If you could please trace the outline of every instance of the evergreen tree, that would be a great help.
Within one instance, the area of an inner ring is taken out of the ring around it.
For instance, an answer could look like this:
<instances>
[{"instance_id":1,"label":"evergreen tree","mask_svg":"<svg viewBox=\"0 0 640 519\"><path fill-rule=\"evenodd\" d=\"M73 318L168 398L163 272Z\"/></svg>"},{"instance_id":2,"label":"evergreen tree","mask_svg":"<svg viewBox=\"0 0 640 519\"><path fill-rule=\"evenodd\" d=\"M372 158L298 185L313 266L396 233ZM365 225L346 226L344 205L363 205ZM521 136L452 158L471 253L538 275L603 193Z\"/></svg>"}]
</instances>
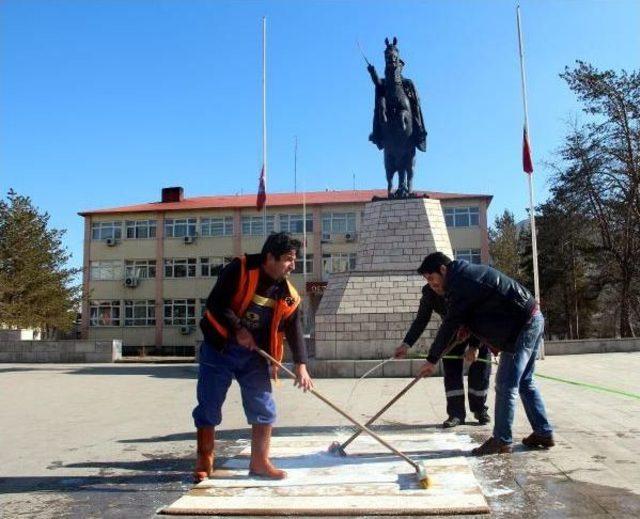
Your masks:
<instances>
[{"instance_id":1,"label":"evergreen tree","mask_svg":"<svg viewBox=\"0 0 640 519\"><path fill-rule=\"evenodd\" d=\"M497 269L512 278L517 280L521 280L521 275L520 260L518 248L518 232L513 213L507 210L500 216L496 217L493 227L489 229L489 248L492 264Z\"/></svg>"},{"instance_id":2,"label":"evergreen tree","mask_svg":"<svg viewBox=\"0 0 640 519\"><path fill-rule=\"evenodd\" d=\"M553 195L566 212L578 218L584 218L595 226L603 256L601 277L613 283L618 292L616 308L619 321L620 336L634 336L634 306L638 298L640 243L640 73L617 72L611 70L601 71L586 63L578 61L574 70L567 67L561 76L577 96L588 119L584 124L575 124L570 130L560 151L561 160L551 188Z\"/></svg>"},{"instance_id":3,"label":"evergreen tree","mask_svg":"<svg viewBox=\"0 0 640 519\"><path fill-rule=\"evenodd\" d=\"M73 285L74 276L81 270L66 267L70 257L61 241L66 231L48 228L49 215L38 211L33 205L29 197L22 196L10 189L6 200L0 200L0 324L7 327L40 330L44 337L51 337L56 330L67 331L71 328L75 318L75 308L79 300L80 287Z\"/></svg>"}]
</instances>

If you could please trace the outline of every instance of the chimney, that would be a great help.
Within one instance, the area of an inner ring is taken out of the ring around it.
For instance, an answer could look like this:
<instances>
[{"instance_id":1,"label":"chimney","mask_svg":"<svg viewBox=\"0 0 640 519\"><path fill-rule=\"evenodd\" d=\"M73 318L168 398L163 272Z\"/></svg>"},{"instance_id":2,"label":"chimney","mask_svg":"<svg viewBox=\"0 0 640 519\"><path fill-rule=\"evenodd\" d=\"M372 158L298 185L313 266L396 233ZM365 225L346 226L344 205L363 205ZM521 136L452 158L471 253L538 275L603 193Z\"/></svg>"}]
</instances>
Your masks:
<instances>
[{"instance_id":1,"label":"chimney","mask_svg":"<svg viewBox=\"0 0 640 519\"><path fill-rule=\"evenodd\" d=\"M184 192L182 187L169 187L167 188L163 188L161 194L161 203L181 202L184 198Z\"/></svg>"}]
</instances>

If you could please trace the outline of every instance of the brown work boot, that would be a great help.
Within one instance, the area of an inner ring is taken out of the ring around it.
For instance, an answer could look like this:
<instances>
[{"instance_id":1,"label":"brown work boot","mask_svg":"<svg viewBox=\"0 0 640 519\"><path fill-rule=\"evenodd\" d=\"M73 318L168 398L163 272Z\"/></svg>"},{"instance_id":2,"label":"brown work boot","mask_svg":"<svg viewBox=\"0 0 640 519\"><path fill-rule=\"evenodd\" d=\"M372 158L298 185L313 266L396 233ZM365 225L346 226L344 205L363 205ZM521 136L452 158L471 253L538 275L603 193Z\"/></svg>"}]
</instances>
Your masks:
<instances>
[{"instance_id":1,"label":"brown work boot","mask_svg":"<svg viewBox=\"0 0 640 519\"><path fill-rule=\"evenodd\" d=\"M249 475L275 480L284 479L287 475L285 471L276 468L269 459L270 439L271 438L272 426L267 424L252 425L251 459L249 469Z\"/></svg>"},{"instance_id":2,"label":"brown work boot","mask_svg":"<svg viewBox=\"0 0 640 519\"><path fill-rule=\"evenodd\" d=\"M197 428L197 457L196 464L193 475L194 483L199 483L209 478L214 470L214 443L215 431L214 427Z\"/></svg>"},{"instance_id":3,"label":"brown work boot","mask_svg":"<svg viewBox=\"0 0 640 519\"><path fill-rule=\"evenodd\" d=\"M527 447L531 448L535 448L539 447L547 449L555 446L555 442L552 435L547 436L543 436L534 432L524 439L523 437L522 443Z\"/></svg>"},{"instance_id":4,"label":"brown work boot","mask_svg":"<svg viewBox=\"0 0 640 519\"><path fill-rule=\"evenodd\" d=\"M512 446L492 437L487 440L480 446L472 450L471 453L475 456L481 456L495 454L511 453L512 449Z\"/></svg>"}]
</instances>

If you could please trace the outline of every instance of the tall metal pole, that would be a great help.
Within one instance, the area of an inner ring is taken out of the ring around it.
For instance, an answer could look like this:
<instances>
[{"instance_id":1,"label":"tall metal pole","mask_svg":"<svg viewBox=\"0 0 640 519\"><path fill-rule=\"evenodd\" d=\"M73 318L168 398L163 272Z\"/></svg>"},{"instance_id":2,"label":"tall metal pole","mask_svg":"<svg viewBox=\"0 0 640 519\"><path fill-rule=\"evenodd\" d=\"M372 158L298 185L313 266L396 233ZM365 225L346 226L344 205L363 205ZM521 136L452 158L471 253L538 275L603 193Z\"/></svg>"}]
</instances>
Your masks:
<instances>
[{"instance_id":1,"label":"tall metal pole","mask_svg":"<svg viewBox=\"0 0 640 519\"><path fill-rule=\"evenodd\" d=\"M534 292L537 303L540 304L539 272L538 267L537 234L535 220L535 211L533 189L533 172L527 174L528 179L530 224L532 240L533 272L534 276ZM524 56L523 41L521 25L520 7L518 4L517 9L517 19L518 39L520 63L523 105L524 115L524 135L527 140L529 135L528 112L525 66L524 61ZM540 355L544 360L544 342L540 351Z\"/></svg>"},{"instance_id":2,"label":"tall metal pole","mask_svg":"<svg viewBox=\"0 0 640 519\"><path fill-rule=\"evenodd\" d=\"M295 138L294 147L294 193L298 192L297 191L297 157L298 139L296 134Z\"/></svg>"},{"instance_id":3,"label":"tall metal pole","mask_svg":"<svg viewBox=\"0 0 640 519\"><path fill-rule=\"evenodd\" d=\"M262 77L263 125L263 162L264 174L265 194L267 187L267 136L266 113L266 17L263 17L263 53L262 58L263 66ZM265 240L267 236L267 205L266 200L263 209L263 228Z\"/></svg>"},{"instance_id":4,"label":"tall metal pole","mask_svg":"<svg viewBox=\"0 0 640 519\"><path fill-rule=\"evenodd\" d=\"M303 226L303 283L305 296L303 300L303 316L304 334L308 333L309 327L309 304L308 297L306 293L307 287L307 242L307 228L306 223L307 219L306 200L306 190L303 176L302 183L302 190L303 212L302 214ZM296 159L297 157L297 136L296 138Z\"/></svg>"}]
</instances>

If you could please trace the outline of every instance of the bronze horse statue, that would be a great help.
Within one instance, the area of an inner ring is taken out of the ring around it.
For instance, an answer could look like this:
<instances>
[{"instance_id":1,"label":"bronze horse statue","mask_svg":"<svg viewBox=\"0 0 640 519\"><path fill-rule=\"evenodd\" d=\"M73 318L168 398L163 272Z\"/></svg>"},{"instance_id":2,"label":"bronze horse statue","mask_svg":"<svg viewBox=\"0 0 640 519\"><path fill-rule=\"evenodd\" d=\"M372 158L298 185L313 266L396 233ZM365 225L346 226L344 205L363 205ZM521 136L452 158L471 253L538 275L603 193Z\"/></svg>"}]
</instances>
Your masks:
<instances>
[{"instance_id":1,"label":"bronze horse statue","mask_svg":"<svg viewBox=\"0 0 640 519\"><path fill-rule=\"evenodd\" d=\"M389 198L404 198L412 196L412 184L415 159L415 148L426 152L426 132L417 91L412 81L401 76L404 63L400 58L395 36L392 43L385 37L385 78L379 78L374 66L369 64L367 68L375 87L375 103L373 123L373 130L369 138L378 148L384 150L384 158ZM398 173L398 189L393 193L393 176Z\"/></svg>"}]
</instances>

